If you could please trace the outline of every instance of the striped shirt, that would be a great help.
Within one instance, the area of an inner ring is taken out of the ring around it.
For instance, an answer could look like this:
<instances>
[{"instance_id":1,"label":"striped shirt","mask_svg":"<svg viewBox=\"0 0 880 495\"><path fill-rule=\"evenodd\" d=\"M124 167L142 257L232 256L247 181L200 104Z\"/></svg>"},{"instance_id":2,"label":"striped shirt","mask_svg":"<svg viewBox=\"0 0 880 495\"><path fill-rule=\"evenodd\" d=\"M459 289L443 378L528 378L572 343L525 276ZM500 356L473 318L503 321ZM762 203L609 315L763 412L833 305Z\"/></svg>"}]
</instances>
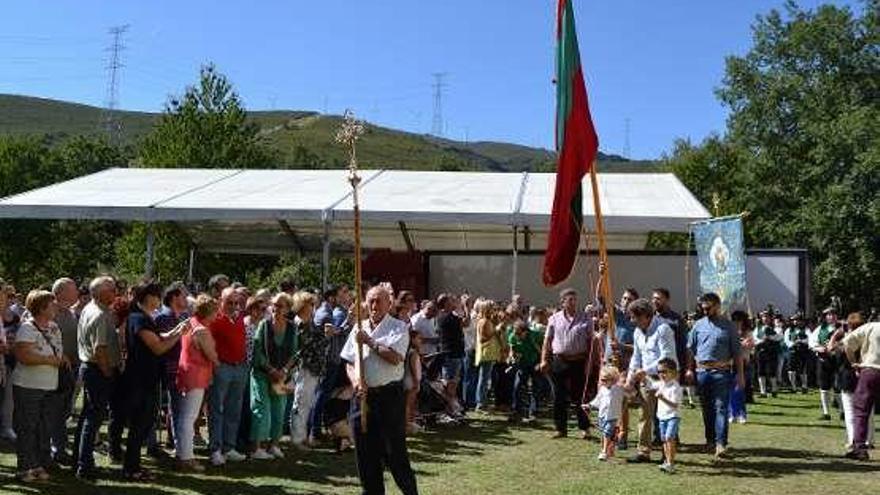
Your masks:
<instances>
[{"instance_id":1,"label":"striped shirt","mask_svg":"<svg viewBox=\"0 0 880 495\"><path fill-rule=\"evenodd\" d=\"M592 320L583 312L577 312L572 319L566 316L564 310L560 310L552 315L549 320L546 338L551 340L551 350L554 355L586 354L592 335Z\"/></svg>"}]
</instances>

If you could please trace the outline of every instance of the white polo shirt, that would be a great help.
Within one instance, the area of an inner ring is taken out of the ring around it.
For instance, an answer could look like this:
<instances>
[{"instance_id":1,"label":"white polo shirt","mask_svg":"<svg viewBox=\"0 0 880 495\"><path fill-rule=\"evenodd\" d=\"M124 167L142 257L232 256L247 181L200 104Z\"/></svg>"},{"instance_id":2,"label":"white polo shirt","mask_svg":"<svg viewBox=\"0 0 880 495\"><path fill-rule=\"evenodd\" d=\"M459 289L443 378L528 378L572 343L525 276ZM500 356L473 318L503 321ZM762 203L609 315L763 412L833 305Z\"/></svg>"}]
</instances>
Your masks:
<instances>
[{"instance_id":1,"label":"white polo shirt","mask_svg":"<svg viewBox=\"0 0 880 495\"><path fill-rule=\"evenodd\" d=\"M378 325L373 325L369 318L362 321L362 327L371 337L378 344L392 349L402 357L405 357L409 346L409 336L405 323L390 316L386 315ZM396 381L402 380L404 375L404 359L397 366L387 362L371 349L364 345L364 373L366 381L368 387L380 387ZM354 328L349 334L348 338L340 354L341 359L352 364L357 363L357 353L355 337L357 328Z\"/></svg>"}]
</instances>

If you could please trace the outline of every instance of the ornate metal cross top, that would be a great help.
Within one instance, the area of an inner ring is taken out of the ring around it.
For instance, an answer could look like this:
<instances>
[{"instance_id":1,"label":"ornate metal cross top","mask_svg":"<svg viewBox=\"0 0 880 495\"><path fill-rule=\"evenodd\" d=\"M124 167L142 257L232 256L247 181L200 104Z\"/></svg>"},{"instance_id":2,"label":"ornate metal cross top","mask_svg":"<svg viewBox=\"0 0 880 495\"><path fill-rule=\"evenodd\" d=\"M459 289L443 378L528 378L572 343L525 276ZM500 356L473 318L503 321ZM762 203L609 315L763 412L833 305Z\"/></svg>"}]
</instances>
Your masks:
<instances>
[{"instance_id":1,"label":"ornate metal cross top","mask_svg":"<svg viewBox=\"0 0 880 495\"><path fill-rule=\"evenodd\" d=\"M353 187L357 187L361 179L358 174L358 167L356 153L356 143L365 130L364 123L356 119L352 110L347 109L344 114L344 121L338 130L335 138L336 142L347 146L349 153L349 179Z\"/></svg>"}]
</instances>

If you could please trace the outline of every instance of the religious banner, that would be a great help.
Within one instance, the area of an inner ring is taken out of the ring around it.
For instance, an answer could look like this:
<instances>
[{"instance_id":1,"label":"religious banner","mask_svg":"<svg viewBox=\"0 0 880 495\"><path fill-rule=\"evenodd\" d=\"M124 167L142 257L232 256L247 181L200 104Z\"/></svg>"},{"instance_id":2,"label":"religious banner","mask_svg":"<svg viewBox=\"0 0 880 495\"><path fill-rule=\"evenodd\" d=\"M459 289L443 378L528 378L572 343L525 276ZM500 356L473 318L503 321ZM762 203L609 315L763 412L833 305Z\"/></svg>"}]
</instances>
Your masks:
<instances>
[{"instance_id":1,"label":"religious banner","mask_svg":"<svg viewBox=\"0 0 880 495\"><path fill-rule=\"evenodd\" d=\"M745 309L747 296L746 281L746 260L743 237L742 216L717 218L702 222L696 222L692 225L698 259L700 285L702 293L714 292L719 295L722 302L722 310L726 312L735 309Z\"/></svg>"}]
</instances>

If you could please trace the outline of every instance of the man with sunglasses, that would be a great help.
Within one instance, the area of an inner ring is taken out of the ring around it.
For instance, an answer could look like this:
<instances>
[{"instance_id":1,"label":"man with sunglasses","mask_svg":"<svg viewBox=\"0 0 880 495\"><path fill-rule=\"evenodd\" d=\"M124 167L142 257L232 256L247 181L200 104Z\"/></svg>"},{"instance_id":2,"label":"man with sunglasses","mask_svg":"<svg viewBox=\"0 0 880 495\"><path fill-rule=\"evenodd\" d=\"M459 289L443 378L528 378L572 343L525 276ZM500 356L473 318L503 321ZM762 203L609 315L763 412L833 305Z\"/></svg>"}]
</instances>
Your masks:
<instances>
[{"instance_id":1,"label":"man with sunglasses","mask_svg":"<svg viewBox=\"0 0 880 495\"><path fill-rule=\"evenodd\" d=\"M728 432L728 405L732 380L736 378L736 387L741 389L745 386L741 346L737 331L732 322L721 314L721 300L717 294L708 293L701 296L700 303L705 316L696 322L688 337L689 363L686 378L691 381L695 376L701 401L706 443L709 449L714 445L716 458L723 459L727 457Z\"/></svg>"}]
</instances>

